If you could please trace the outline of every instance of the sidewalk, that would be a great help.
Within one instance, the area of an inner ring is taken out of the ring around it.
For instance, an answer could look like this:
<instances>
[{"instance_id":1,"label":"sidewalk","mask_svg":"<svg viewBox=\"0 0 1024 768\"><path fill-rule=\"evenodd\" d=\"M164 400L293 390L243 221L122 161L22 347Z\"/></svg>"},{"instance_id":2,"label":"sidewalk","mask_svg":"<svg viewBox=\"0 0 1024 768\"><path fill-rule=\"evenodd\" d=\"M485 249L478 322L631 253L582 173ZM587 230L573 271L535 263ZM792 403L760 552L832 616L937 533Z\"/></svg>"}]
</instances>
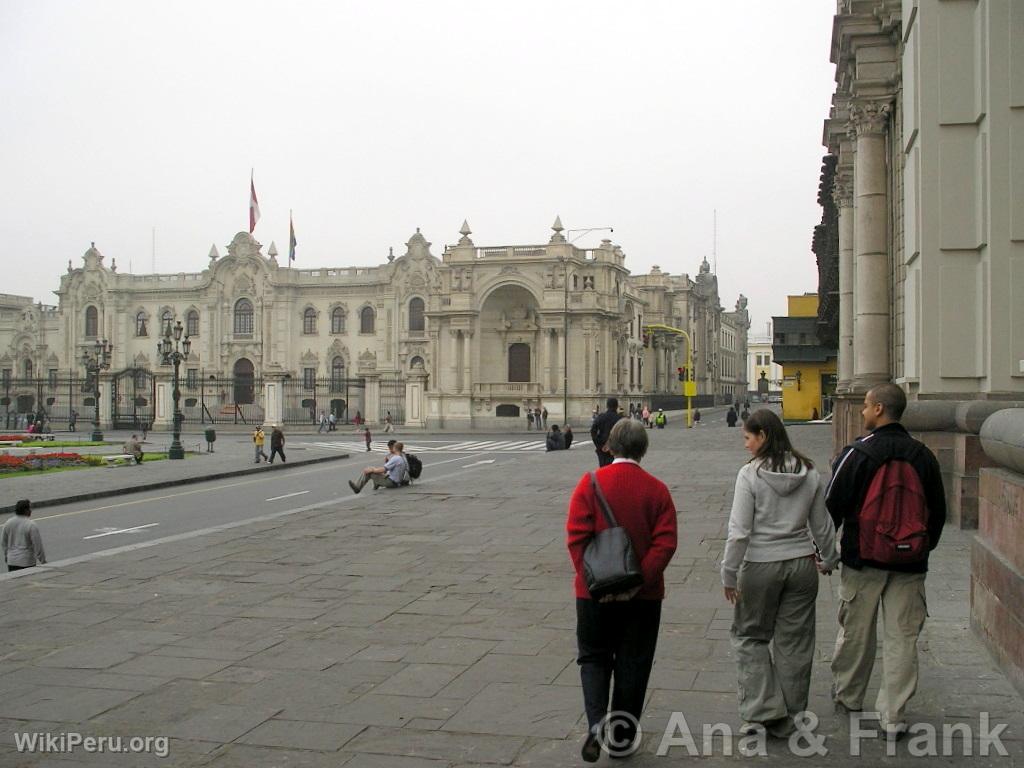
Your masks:
<instances>
[{"instance_id":1,"label":"sidewalk","mask_svg":"<svg viewBox=\"0 0 1024 768\"><path fill-rule=\"evenodd\" d=\"M319 507L301 508L247 525L60 567L40 568L1 582L5 608L0 614L0 764L38 768L89 766L436 768L487 766L577 766L584 727L575 649L572 575L564 545L564 507L574 482L594 463L592 450L502 457L505 466L437 467L410 489L357 495ZM735 668L728 636L732 610L723 599L717 571L736 469L744 460L739 431L713 426L689 430L678 427L649 432L653 446L643 466L668 482L680 513L680 546L669 569L658 652L643 723L648 740L631 766L675 765L688 756L679 745L662 758L654 754L673 711L683 713L700 750L702 723L737 725ZM903 741L890 759L877 739L862 743L863 758L849 756L849 732L828 704L829 660L835 636L837 576L822 580L811 708L820 715L829 765L1020 765L1024 757L1024 703L994 667L968 627L969 535L947 528L928 579L930 617L921 641L921 686L909 713L912 720L936 724L970 722L977 735L980 711L1009 726L1001 738L1012 756L911 758ZM169 737L169 759L148 755L31 755L14 752L15 732ZM795 443L822 462L830 451L830 429L810 426L790 428ZM769 742L767 765L819 765L823 760L794 758L784 742ZM717 738L709 766L732 764Z\"/></svg>"},{"instance_id":2,"label":"sidewalk","mask_svg":"<svg viewBox=\"0 0 1024 768\"><path fill-rule=\"evenodd\" d=\"M252 444L236 436L229 440L217 440L214 453L187 453L184 460L164 460L136 465L101 467L0 479L0 514L12 513L16 499L30 498L35 509L54 505L219 479L344 459L350 456L344 452L299 459L303 454L294 453L287 463L254 464ZM101 455L121 453L116 436L108 434L107 439L115 445L75 448L57 448L52 450ZM166 453L171 440L170 435L151 434L143 446L145 453ZM182 442L187 451L205 450L205 445L183 438Z\"/></svg>"}]
</instances>

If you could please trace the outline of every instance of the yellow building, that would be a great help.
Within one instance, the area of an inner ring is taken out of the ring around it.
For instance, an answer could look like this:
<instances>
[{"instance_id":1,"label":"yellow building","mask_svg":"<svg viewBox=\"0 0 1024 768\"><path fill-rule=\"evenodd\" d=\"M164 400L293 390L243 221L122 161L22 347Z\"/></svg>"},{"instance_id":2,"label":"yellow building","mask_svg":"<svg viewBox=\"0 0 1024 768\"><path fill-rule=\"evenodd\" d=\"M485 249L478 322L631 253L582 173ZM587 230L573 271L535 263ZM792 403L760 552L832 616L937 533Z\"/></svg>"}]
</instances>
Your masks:
<instances>
[{"instance_id":1,"label":"yellow building","mask_svg":"<svg viewBox=\"0 0 1024 768\"><path fill-rule=\"evenodd\" d=\"M788 296L788 315L773 318L773 348L774 362L782 366L783 376L783 420L788 421L803 421L821 417L831 412L836 385L836 350L823 346L818 337L818 293Z\"/></svg>"}]
</instances>

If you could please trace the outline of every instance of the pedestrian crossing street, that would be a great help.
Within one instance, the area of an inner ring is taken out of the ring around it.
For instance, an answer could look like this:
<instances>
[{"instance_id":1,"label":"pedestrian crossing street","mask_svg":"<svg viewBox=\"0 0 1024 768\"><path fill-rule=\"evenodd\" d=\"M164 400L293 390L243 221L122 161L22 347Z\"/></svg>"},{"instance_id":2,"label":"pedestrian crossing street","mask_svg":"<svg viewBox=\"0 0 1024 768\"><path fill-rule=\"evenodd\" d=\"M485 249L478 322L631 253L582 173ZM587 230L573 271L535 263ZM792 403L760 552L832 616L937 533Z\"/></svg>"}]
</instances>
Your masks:
<instances>
[{"instance_id":1,"label":"pedestrian crossing street","mask_svg":"<svg viewBox=\"0 0 1024 768\"><path fill-rule=\"evenodd\" d=\"M436 441L408 442L403 440L405 451L417 454L422 453L511 453L545 451L546 447L544 440L509 440L487 441L483 440L455 441ZM296 447L312 448L330 451L349 452L366 452L365 441L295 442ZM371 452L387 453L387 440L372 440L371 445Z\"/></svg>"}]
</instances>

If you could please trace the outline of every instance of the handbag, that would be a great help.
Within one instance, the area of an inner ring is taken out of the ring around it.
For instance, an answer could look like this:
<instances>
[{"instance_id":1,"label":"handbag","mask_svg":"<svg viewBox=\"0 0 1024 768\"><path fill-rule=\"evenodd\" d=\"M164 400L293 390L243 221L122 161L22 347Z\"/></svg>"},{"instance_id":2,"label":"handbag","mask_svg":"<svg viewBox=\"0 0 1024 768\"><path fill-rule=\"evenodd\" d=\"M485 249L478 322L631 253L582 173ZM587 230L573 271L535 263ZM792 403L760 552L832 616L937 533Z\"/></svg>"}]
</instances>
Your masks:
<instances>
[{"instance_id":1,"label":"handbag","mask_svg":"<svg viewBox=\"0 0 1024 768\"><path fill-rule=\"evenodd\" d=\"M644 580L640 566L627 531L619 525L598 483L594 472L590 472L590 481L606 521L609 527L597 533L585 549L583 556L584 579L592 598L598 599L607 595L625 592L643 584Z\"/></svg>"}]
</instances>

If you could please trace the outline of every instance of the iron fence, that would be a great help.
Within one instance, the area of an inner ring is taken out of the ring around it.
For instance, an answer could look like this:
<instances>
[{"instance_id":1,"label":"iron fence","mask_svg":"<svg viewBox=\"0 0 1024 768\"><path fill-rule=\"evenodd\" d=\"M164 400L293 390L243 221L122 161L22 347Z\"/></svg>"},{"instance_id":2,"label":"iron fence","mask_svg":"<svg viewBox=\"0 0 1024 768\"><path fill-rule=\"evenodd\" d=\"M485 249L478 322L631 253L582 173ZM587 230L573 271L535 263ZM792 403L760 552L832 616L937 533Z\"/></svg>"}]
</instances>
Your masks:
<instances>
[{"instance_id":1,"label":"iron fence","mask_svg":"<svg viewBox=\"0 0 1024 768\"><path fill-rule=\"evenodd\" d=\"M0 384L0 404L4 428L11 430L24 430L34 421L39 419L52 428L67 428L71 414L77 413L77 424L88 424L92 422L94 410L94 385L90 377L74 377L65 375L30 378L4 377Z\"/></svg>"},{"instance_id":2,"label":"iron fence","mask_svg":"<svg viewBox=\"0 0 1024 768\"><path fill-rule=\"evenodd\" d=\"M405 409L406 383L404 377L400 375L382 375L379 381L379 388L380 396L378 420L383 423L386 417L390 414L391 420L394 425L403 425L405 421Z\"/></svg>"},{"instance_id":3,"label":"iron fence","mask_svg":"<svg viewBox=\"0 0 1024 768\"><path fill-rule=\"evenodd\" d=\"M365 400L365 380L360 378L324 377L309 379L301 378L288 378L283 381L283 414L285 422L289 424L318 424L321 414L333 414L338 423L349 424L358 416L361 420L366 417Z\"/></svg>"},{"instance_id":4,"label":"iron fence","mask_svg":"<svg viewBox=\"0 0 1024 768\"><path fill-rule=\"evenodd\" d=\"M197 375L185 375L180 378L180 407L184 423L195 424L241 424L248 425L263 424L265 413L263 378L256 376L223 377L199 371Z\"/></svg>"}]
</instances>

